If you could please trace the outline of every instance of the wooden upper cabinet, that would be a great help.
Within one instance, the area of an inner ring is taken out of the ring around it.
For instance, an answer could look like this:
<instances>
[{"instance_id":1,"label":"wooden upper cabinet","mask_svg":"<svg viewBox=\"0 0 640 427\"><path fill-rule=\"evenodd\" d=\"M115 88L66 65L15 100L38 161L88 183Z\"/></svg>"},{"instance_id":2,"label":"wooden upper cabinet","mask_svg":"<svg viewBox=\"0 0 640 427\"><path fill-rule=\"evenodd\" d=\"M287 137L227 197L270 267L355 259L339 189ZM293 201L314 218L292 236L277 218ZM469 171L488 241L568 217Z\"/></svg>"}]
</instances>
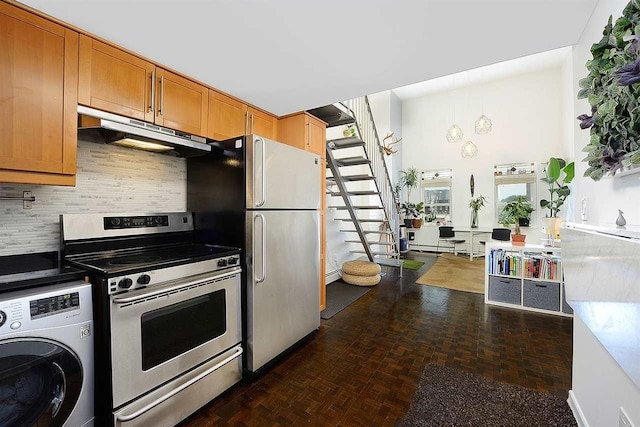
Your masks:
<instances>
[{"instance_id":1,"label":"wooden upper cabinet","mask_svg":"<svg viewBox=\"0 0 640 427\"><path fill-rule=\"evenodd\" d=\"M208 88L156 66L136 56L83 35L80 39L80 59L78 91L78 103L105 111L153 123L187 133L203 136L207 136L208 106Z\"/></svg>"},{"instance_id":2,"label":"wooden upper cabinet","mask_svg":"<svg viewBox=\"0 0 640 427\"><path fill-rule=\"evenodd\" d=\"M78 72L78 34L61 26L3 2L0 2L0 182L75 185L77 142L77 127L76 120Z\"/></svg>"},{"instance_id":3,"label":"wooden upper cabinet","mask_svg":"<svg viewBox=\"0 0 640 427\"><path fill-rule=\"evenodd\" d=\"M224 140L247 134L248 126L247 105L239 101L213 90L209 90L209 107L208 130L208 137L217 140Z\"/></svg>"},{"instance_id":4,"label":"wooden upper cabinet","mask_svg":"<svg viewBox=\"0 0 640 427\"><path fill-rule=\"evenodd\" d=\"M325 151L326 137L326 124L318 119L306 113L302 112L281 118L278 122L278 133L277 140L297 148L312 152L319 155L323 158L327 157Z\"/></svg>"},{"instance_id":5,"label":"wooden upper cabinet","mask_svg":"<svg viewBox=\"0 0 640 427\"><path fill-rule=\"evenodd\" d=\"M256 134L264 137L268 139L275 139L277 135L277 120L275 117L251 107L247 107L248 117L248 134Z\"/></svg>"},{"instance_id":6,"label":"wooden upper cabinet","mask_svg":"<svg viewBox=\"0 0 640 427\"><path fill-rule=\"evenodd\" d=\"M155 123L162 126L192 134L206 136L208 119L208 89L194 82L163 69L157 67L157 92L157 103Z\"/></svg>"},{"instance_id":7,"label":"wooden upper cabinet","mask_svg":"<svg viewBox=\"0 0 640 427\"><path fill-rule=\"evenodd\" d=\"M80 35L80 55L78 103L132 118L154 122L154 117L152 98L152 88L155 65L130 54L83 35Z\"/></svg>"}]
</instances>

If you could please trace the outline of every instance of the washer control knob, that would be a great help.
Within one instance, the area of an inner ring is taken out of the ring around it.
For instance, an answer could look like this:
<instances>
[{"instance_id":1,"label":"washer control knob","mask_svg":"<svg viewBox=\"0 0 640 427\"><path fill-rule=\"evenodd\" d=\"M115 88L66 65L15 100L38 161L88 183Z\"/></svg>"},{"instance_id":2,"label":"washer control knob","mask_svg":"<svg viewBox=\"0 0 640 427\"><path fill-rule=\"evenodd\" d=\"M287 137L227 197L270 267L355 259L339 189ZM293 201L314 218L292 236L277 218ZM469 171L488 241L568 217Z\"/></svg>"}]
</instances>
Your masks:
<instances>
[{"instance_id":1,"label":"washer control knob","mask_svg":"<svg viewBox=\"0 0 640 427\"><path fill-rule=\"evenodd\" d=\"M118 285L120 288L127 289L131 287L133 283L132 279L128 278L124 278L119 281Z\"/></svg>"},{"instance_id":2,"label":"washer control knob","mask_svg":"<svg viewBox=\"0 0 640 427\"><path fill-rule=\"evenodd\" d=\"M10 323L10 328L14 330L15 330L21 327L21 322L17 321Z\"/></svg>"},{"instance_id":3,"label":"washer control knob","mask_svg":"<svg viewBox=\"0 0 640 427\"><path fill-rule=\"evenodd\" d=\"M147 274L143 274L138 277L137 282L138 284L145 285L149 284L151 280L151 277Z\"/></svg>"},{"instance_id":4,"label":"washer control knob","mask_svg":"<svg viewBox=\"0 0 640 427\"><path fill-rule=\"evenodd\" d=\"M0 327L2 327L6 321L7 319L6 313L5 312L0 310Z\"/></svg>"}]
</instances>

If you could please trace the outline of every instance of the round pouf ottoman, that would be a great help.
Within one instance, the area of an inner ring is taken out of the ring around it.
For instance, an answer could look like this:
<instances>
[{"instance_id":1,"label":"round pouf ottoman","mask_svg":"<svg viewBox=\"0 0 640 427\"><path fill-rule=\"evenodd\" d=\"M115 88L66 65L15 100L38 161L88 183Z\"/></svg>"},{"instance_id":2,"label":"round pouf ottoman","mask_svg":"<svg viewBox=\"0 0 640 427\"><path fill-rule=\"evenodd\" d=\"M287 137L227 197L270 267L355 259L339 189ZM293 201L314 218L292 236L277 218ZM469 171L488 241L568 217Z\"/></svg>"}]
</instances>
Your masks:
<instances>
[{"instance_id":1,"label":"round pouf ottoman","mask_svg":"<svg viewBox=\"0 0 640 427\"><path fill-rule=\"evenodd\" d=\"M342 269L343 273L342 278L346 283L359 286L373 286L379 283L382 277L379 274L381 270L379 265L368 261L355 260L345 262Z\"/></svg>"}]
</instances>

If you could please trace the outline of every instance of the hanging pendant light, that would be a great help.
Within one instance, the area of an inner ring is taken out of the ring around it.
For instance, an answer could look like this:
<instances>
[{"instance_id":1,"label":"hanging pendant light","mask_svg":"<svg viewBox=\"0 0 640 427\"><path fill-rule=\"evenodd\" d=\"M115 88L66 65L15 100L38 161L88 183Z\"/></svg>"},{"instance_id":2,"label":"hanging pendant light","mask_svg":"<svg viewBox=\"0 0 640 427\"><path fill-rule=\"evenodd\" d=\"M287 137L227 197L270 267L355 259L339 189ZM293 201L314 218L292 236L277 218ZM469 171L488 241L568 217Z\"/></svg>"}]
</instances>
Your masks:
<instances>
[{"instance_id":1,"label":"hanging pendant light","mask_svg":"<svg viewBox=\"0 0 640 427\"><path fill-rule=\"evenodd\" d=\"M464 136L462 129L457 125L453 124L449 129L447 133L447 138L448 142L452 143L456 143L461 142Z\"/></svg>"},{"instance_id":2,"label":"hanging pendant light","mask_svg":"<svg viewBox=\"0 0 640 427\"><path fill-rule=\"evenodd\" d=\"M475 133L478 134L486 134L492 131L492 121L487 116L483 115L481 115L475 122Z\"/></svg>"},{"instance_id":3,"label":"hanging pendant light","mask_svg":"<svg viewBox=\"0 0 640 427\"><path fill-rule=\"evenodd\" d=\"M476 146L472 141L468 140L462 147L461 152L461 154L463 158L472 158L477 156L478 150Z\"/></svg>"}]
</instances>

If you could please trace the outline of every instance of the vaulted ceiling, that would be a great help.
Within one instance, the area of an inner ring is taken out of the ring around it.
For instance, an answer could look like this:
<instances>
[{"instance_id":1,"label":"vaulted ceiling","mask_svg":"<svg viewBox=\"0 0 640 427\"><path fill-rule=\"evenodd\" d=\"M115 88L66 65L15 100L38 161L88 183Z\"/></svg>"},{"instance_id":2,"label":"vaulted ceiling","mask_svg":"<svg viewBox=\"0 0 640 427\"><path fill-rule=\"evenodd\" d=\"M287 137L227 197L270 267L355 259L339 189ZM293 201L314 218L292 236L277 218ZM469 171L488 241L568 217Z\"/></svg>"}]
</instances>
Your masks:
<instances>
[{"instance_id":1,"label":"vaulted ceiling","mask_svg":"<svg viewBox=\"0 0 640 427\"><path fill-rule=\"evenodd\" d=\"M273 0L21 0L25 4L113 42L276 114L281 115L430 79L502 61L574 44L578 41L597 0Z\"/></svg>"}]
</instances>

